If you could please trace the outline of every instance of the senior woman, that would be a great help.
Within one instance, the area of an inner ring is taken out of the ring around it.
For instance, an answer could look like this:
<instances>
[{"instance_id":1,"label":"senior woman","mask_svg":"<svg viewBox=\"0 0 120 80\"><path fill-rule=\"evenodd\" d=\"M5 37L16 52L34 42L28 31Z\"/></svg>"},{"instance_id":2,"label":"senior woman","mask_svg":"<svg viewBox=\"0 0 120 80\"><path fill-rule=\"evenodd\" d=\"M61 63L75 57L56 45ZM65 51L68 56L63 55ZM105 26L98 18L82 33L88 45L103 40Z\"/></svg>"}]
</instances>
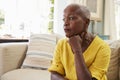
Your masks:
<instances>
[{"instance_id":1,"label":"senior woman","mask_svg":"<svg viewBox=\"0 0 120 80\"><path fill-rule=\"evenodd\" d=\"M99 37L92 34L88 32L88 28L90 21L90 13L88 9L84 6L76 4L69 4L64 10L64 17L63 19L64 23L64 27L63 27L65 32L66 38L61 39L57 44L54 53L54 55L52 63L49 69L48 69L51 73L51 80L107 80L106 75L106 71L107 71L110 59L110 51L111 53L109 46L101 39Z\"/></svg>"}]
</instances>

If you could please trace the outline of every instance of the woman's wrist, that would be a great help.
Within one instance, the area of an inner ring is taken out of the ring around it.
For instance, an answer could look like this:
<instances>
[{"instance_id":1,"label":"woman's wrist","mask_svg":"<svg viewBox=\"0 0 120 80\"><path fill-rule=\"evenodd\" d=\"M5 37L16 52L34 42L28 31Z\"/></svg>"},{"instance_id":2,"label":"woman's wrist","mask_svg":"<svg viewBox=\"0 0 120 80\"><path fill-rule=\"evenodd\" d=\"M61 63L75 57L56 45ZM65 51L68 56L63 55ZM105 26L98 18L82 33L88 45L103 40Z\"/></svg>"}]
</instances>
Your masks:
<instances>
[{"instance_id":1,"label":"woman's wrist","mask_svg":"<svg viewBox=\"0 0 120 80\"><path fill-rule=\"evenodd\" d=\"M73 50L73 53L76 54L81 54L82 53L82 49L78 49L80 50Z\"/></svg>"}]
</instances>

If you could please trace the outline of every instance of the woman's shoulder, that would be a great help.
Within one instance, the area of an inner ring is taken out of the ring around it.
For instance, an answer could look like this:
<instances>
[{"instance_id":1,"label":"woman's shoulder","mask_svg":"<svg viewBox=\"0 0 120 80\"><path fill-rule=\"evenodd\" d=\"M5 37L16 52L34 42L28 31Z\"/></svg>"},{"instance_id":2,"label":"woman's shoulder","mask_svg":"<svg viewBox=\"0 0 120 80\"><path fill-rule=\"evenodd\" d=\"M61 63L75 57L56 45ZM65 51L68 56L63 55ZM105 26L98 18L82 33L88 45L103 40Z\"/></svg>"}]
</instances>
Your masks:
<instances>
[{"instance_id":1,"label":"woman's shoulder","mask_svg":"<svg viewBox=\"0 0 120 80\"><path fill-rule=\"evenodd\" d=\"M68 38L64 37L60 39L59 38L58 43L60 43L67 42Z\"/></svg>"},{"instance_id":2,"label":"woman's shoulder","mask_svg":"<svg viewBox=\"0 0 120 80\"><path fill-rule=\"evenodd\" d=\"M94 41L95 44L101 47L104 47L109 48L109 45L102 39L98 36L96 36L93 41Z\"/></svg>"},{"instance_id":3,"label":"woman's shoulder","mask_svg":"<svg viewBox=\"0 0 120 80\"><path fill-rule=\"evenodd\" d=\"M63 45L67 43L68 39L69 38L64 37L62 38L57 41L57 45Z\"/></svg>"}]
</instances>

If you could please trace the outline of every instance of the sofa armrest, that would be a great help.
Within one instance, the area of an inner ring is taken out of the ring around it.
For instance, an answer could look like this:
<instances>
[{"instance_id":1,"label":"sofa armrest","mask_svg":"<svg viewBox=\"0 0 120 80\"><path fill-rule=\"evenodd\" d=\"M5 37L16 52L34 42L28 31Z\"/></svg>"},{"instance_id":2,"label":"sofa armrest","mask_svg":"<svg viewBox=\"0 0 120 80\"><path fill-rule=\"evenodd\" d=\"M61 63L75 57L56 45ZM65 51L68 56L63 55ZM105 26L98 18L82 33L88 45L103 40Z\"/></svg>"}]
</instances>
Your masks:
<instances>
[{"instance_id":1,"label":"sofa armrest","mask_svg":"<svg viewBox=\"0 0 120 80\"><path fill-rule=\"evenodd\" d=\"M20 67L25 57L25 54L27 50L28 43L1 43L0 46L0 76L4 73L6 72Z\"/></svg>"}]
</instances>

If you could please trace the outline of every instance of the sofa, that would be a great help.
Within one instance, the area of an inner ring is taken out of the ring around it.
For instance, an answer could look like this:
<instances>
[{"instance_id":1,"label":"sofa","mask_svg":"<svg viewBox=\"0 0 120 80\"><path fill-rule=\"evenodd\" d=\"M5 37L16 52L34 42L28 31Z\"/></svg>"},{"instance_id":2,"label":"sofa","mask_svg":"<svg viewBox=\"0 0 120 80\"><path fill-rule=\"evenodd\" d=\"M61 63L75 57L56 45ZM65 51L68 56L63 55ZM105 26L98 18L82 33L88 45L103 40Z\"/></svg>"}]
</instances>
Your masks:
<instances>
[{"instance_id":1,"label":"sofa","mask_svg":"<svg viewBox=\"0 0 120 80\"><path fill-rule=\"evenodd\" d=\"M25 65L31 64L32 61L28 61L33 59L34 61L33 56L31 59L31 51L32 53L37 50L34 49L38 49L40 51L42 50L41 48L44 50L48 50L50 53L50 50L46 48L51 48L51 54L57 42L62 36L58 35L54 35L44 34L46 35L41 34L37 34L37 35L38 36L34 35L31 37L29 42L22 42L16 43L18 42L8 43L1 43L0 46L0 80L50 80L50 72L48 72L46 68L50 65L48 65L50 62L46 62L48 61L42 63L44 66L43 65L41 69L41 65L38 65L37 66L37 68L31 67L29 67ZM109 40L105 40L109 45L111 49L111 53L110 64L107 73L106 72L108 80L120 80L120 69L119 65L120 61L120 54L119 56L120 50L120 40L115 40L113 41ZM53 46L53 40L52 42L52 46L47 43L47 44L44 43L44 39L49 40L48 39L49 38L51 38L51 40L55 39L54 42L55 42ZM42 42L43 40L42 44L39 44L41 40ZM33 62L32 64L36 65L36 63ZM27 58L29 55L29 57L26 61L26 56ZM47 57L47 60L50 60L50 58L48 59ZM45 37L48 36L47 39ZM40 68L38 68L38 66L40 66ZM49 47L46 47L47 45ZM35 54L34 57L36 57ZM43 59L43 58L44 57L40 58ZM51 47L54 46L53 48ZM52 39L51 37L52 35ZM42 46L46 46L44 47ZM47 67L45 66L47 65ZM28 64L25 64L26 63Z\"/></svg>"}]
</instances>

